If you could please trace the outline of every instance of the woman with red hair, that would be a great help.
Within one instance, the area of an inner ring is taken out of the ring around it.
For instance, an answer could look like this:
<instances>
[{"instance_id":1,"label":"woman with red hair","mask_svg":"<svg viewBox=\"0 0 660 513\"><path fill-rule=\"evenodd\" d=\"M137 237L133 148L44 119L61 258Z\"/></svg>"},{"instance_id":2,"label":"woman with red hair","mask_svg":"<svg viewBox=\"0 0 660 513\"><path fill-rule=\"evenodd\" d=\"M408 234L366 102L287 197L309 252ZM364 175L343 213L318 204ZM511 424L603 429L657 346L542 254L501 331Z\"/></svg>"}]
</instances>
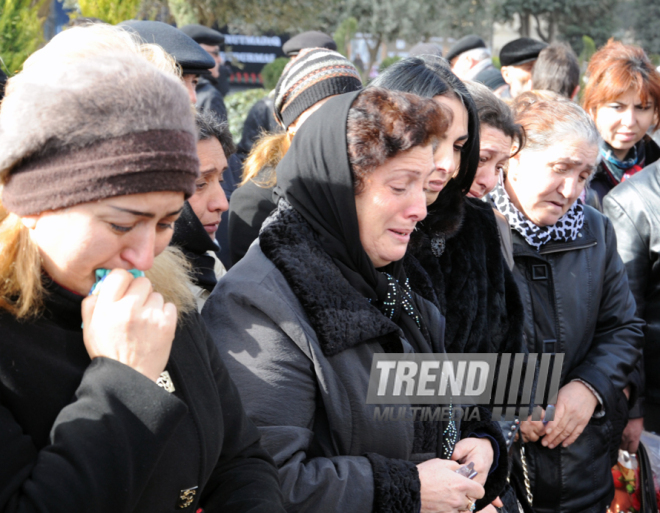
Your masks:
<instances>
[{"instance_id":1,"label":"woman with red hair","mask_svg":"<svg viewBox=\"0 0 660 513\"><path fill-rule=\"evenodd\" d=\"M587 203L602 211L602 198L614 187L647 166L660 158L660 149L646 133L653 124L656 130L660 124L660 75L640 47L624 44L611 39L607 44L593 55L587 70L588 81L585 89L583 107L593 118L603 140L600 147L601 161L587 192Z\"/></svg>"}]
</instances>

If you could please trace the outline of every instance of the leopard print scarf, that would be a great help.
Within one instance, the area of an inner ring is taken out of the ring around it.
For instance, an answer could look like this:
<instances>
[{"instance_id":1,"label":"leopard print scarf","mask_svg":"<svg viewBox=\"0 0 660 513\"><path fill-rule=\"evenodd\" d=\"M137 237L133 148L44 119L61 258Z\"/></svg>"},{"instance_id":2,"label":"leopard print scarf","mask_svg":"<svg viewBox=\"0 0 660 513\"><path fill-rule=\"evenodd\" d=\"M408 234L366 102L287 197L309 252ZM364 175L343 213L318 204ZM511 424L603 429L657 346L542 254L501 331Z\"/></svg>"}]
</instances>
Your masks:
<instances>
[{"instance_id":1,"label":"leopard print scarf","mask_svg":"<svg viewBox=\"0 0 660 513\"><path fill-rule=\"evenodd\" d=\"M522 235L528 244L538 251L545 244L551 241L562 241L566 242L576 240L579 232L584 224L584 213L582 205L578 199L563 216L554 225L539 227L533 223L513 205L506 191L500 181L491 194L497 208L506 218L510 226Z\"/></svg>"}]
</instances>

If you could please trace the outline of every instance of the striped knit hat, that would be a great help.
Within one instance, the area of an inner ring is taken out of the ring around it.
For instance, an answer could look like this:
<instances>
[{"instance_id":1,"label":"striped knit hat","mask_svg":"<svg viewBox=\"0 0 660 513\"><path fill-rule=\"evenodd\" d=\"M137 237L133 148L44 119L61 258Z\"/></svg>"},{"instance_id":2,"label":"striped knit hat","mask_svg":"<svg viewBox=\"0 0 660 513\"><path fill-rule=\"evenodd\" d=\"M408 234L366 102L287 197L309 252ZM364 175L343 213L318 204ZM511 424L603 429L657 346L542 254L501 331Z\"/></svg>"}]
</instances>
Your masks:
<instances>
[{"instance_id":1,"label":"striped knit hat","mask_svg":"<svg viewBox=\"0 0 660 513\"><path fill-rule=\"evenodd\" d=\"M301 50L297 57L289 62L285 68L276 86L275 93L274 109L276 118L285 129L299 117L306 110L318 102L330 96L355 91L362 88L362 82L358 71L352 63L337 52L323 48L311 48Z\"/></svg>"}]
</instances>

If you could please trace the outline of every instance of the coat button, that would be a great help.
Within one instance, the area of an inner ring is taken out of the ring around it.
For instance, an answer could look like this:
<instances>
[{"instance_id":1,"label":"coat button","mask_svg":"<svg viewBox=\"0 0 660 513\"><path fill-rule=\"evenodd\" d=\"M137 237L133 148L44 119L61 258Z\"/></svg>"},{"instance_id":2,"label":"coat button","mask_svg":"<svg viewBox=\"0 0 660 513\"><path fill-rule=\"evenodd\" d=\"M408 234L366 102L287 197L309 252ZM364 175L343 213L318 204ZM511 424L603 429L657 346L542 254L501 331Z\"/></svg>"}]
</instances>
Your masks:
<instances>
[{"instance_id":1,"label":"coat button","mask_svg":"<svg viewBox=\"0 0 660 513\"><path fill-rule=\"evenodd\" d=\"M197 486L182 490L180 492L179 498L177 502L177 509L183 509L188 508L194 501L198 487Z\"/></svg>"}]
</instances>

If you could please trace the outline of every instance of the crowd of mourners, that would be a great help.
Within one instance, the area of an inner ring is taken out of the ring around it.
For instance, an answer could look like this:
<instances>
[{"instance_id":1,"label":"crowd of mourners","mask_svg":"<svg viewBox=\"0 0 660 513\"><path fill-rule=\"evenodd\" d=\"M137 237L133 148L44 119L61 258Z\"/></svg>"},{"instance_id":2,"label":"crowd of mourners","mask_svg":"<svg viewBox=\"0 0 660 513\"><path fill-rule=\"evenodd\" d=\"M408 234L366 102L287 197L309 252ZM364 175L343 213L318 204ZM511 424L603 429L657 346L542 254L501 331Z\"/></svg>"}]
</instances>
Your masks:
<instances>
[{"instance_id":1,"label":"crowd of mourners","mask_svg":"<svg viewBox=\"0 0 660 513\"><path fill-rule=\"evenodd\" d=\"M422 513L475 511L605 513L615 493L611 469L621 449L635 453L643 429L660 432L660 377L653 370L660 359L660 150L652 136L660 124L660 75L642 49L611 40L593 55L582 83L577 59L568 46L520 38L502 48L498 70L483 39L473 35L458 40L445 56L432 44L420 45L365 86L357 69L324 33L310 32L291 38L282 49L290 58L274 91L251 109L238 145L231 139L219 80L221 33L195 24L179 29L156 21L127 21L116 27L96 22L68 28L34 53L6 84L0 118L0 512L159 513L167 512ZM365 400L376 353L548 353L565 355L553 420L522 418L506 425L481 406L479 419L384 421ZM455 471L472 463L476 476Z\"/></svg>"}]
</instances>

